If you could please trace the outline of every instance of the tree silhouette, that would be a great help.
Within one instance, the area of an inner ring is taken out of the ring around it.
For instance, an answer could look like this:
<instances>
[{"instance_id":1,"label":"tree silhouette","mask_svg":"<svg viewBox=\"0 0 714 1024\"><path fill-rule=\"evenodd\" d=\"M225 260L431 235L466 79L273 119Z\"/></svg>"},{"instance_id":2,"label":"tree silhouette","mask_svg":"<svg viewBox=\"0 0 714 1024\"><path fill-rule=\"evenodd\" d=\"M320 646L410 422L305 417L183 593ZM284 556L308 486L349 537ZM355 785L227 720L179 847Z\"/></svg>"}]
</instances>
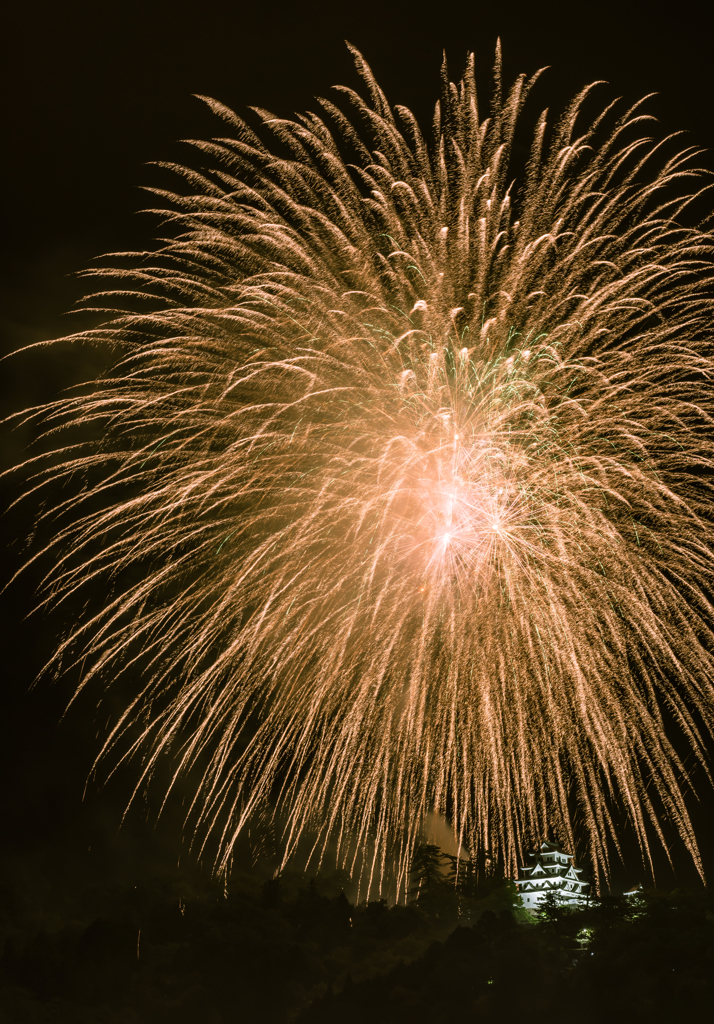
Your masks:
<instances>
[{"instance_id":1,"label":"tree silhouette","mask_svg":"<svg viewBox=\"0 0 714 1024\"><path fill-rule=\"evenodd\" d=\"M418 903L422 902L424 898L433 896L438 891L444 888L445 880L441 867L446 857L438 846L434 844L425 843L418 846L414 854L411 870L411 884L409 893L411 900Z\"/></svg>"}]
</instances>

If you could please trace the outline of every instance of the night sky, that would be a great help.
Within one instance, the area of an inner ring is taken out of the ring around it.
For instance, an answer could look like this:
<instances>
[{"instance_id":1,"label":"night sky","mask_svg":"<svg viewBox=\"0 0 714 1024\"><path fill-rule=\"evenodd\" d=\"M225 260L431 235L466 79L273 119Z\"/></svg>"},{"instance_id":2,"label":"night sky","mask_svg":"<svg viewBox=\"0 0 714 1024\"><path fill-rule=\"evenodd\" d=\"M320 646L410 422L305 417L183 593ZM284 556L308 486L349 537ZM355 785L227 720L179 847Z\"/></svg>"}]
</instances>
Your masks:
<instances>
[{"instance_id":1,"label":"night sky","mask_svg":"<svg viewBox=\"0 0 714 1024\"><path fill-rule=\"evenodd\" d=\"M497 35L502 36L506 80L548 64L552 69L540 88L539 103L559 106L590 80L607 79L609 93L635 100L647 92L660 93L647 108L660 119L663 133L684 129L693 144L714 148L714 68L705 3L647 5L629 0L608 5L452 2L425 5L387 0L348 4L308 1L298 4L187 2L15 3L4 18L2 238L4 269L0 279L3 352L67 333L82 323L67 314L84 289L74 275L101 253L151 247L155 221L136 213L148 202L139 186L168 183L150 160L193 160L177 139L208 137L216 131L212 115L191 94L208 94L239 111L252 104L286 115L312 107L312 97L338 83L357 84L345 38L362 50L391 102L409 105L423 121L429 116L438 87L441 50L445 48L455 76L460 74L466 50L474 49L486 80ZM3 784L3 865L53 886L59 878L122 877L177 860L181 845L177 812L155 830L151 810L139 806L118 832L131 778L121 775L102 791L92 782L82 796L101 727L90 700L80 703L58 724L69 694L67 680L28 688L51 651L57 623L40 615L26 620L37 576L31 573L2 596L3 698L1 749ZM8 413L47 399L94 368L91 357L60 348L51 353L29 354L2 363L2 407ZM29 514L15 511L5 515L3 529L9 572L20 564ZM713 799L708 795L692 811L707 870L714 875ZM697 879L675 836L671 836L676 876L662 863L657 882L665 887ZM615 869L615 884L628 885L646 876L626 843L627 865ZM27 435L3 431L3 469L21 456ZM17 493L7 481L2 488L3 505ZM714 170L714 153L702 158Z\"/></svg>"}]
</instances>

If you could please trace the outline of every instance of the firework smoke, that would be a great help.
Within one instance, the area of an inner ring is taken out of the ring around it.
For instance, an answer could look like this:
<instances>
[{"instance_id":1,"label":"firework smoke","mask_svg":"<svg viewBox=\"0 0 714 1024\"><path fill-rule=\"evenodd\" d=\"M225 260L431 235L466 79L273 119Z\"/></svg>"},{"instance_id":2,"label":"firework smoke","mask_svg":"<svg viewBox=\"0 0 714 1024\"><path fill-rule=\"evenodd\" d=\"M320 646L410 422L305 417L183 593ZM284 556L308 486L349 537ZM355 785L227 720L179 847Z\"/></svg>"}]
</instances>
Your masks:
<instances>
[{"instance_id":1,"label":"firework smoke","mask_svg":"<svg viewBox=\"0 0 714 1024\"><path fill-rule=\"evenodd\" d=\"M683 799L686 773L666 733L662 707L702 763L714 721L711 613L711 236L679 222L701 180L688 150L666 160L662 146L643 136L638 104L619 117L610 108L578 130L586 88L552 129L539 117L521 178L512 184L512 142L532 80L520 77L503 99L498 54L489 117L479 116L472 56L458 86L445 77L429 142L408 109L391 109L361 57L354 52L370 101L340 87L343 106L319 99L323 112L289 121L260 110L261 133L210 99L232 135L196 145L209 171L182 169L184 194L158 192L171 237L160 250L110 272L99 302L114 308L138 296L152 300L74 338L115 347L120 354L111 371L89 388L30 413L66 441L32 463L36 487L66 485L46 598L56 603L99 583L107 595L61 644L56 658L86 663L82 686L120 676L139 683L102 752L140 757L142 784L168 754L178 775L201 766L192 820L199 834L218 829L222 867L245 825L270 807L284 827L286 858L306 833L346 864L369 848L368 874L396 862L402 883L425 815L445 813L466 850L488 847L512 864L523 844L547 831L573 844L573 810L585 823L595 864L606 870L614 802L626 808L646 856L662 812L674 823L698 865L697 847Z\"/></svg>"}]
</instances>

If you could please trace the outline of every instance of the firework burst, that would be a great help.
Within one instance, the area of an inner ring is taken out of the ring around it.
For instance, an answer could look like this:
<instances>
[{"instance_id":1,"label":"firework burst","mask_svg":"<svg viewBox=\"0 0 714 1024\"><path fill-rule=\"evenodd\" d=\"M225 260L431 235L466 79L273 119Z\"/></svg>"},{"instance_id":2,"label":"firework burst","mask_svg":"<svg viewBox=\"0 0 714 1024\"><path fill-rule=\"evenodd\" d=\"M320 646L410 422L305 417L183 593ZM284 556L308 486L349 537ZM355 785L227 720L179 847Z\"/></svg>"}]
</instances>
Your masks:
<instances>
[{"instance_id":1,"label":"firework burst","mask_svg":"<svg viewBox=\"0 0 714 1024\"><path fill-rule=\"evenodd\" d=\"M59 602L100 582L108 595L64 640L56 657L86 662L82 686L119 675L140 682L103 750L140 755L142 784L168 754L178 774L201 766L192 819L199 833L218 829L223 868L242 829L269 807L282 825L286 858L306 833L344 864L366 849L368 874L396 862L402 887L414 842L428 812L446 813L466 850L489 847L512 864L524 842L549 830L573 844L573 807L586 825L594 861L606 870L613 800L624 805L646 855L663 811L700 863L683 796L686 773L667 735L662 707L702 763L712 725L711 540L711 237L680 217L700 186L690 150L671 157L642 133L639 103L618 117L613 105L577 131L589 87L572 102L554 129L538 118L524 167L513 184L512 143L533 79L519 78L503 98L498 55L488 118L479 116L472 58L457 86L445 76L429 142L408 109L390 107L361 56L354 54L370 100L341 87L342 105L321 99L322 112L287 121L262 110L257 131L215 101L206 101L230 127L230 137L196 144L208 171L176 169L188 187L180 194L158 192L171 237L159 251L112 272L99 300L115 309L129 295L152 300L74 338L117 348L112 370L85 390L30 413L67 441L31 465L38 487L72 483L55 539L46 599Z\"/></svg>"}]
</instances>

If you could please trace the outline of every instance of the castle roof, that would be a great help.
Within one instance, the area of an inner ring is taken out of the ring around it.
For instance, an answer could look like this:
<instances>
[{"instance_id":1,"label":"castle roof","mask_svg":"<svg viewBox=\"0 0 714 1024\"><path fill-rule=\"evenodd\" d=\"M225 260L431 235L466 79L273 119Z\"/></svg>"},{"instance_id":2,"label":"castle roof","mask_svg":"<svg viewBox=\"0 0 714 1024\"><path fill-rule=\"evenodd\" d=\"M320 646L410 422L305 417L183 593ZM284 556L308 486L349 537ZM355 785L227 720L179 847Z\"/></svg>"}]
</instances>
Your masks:
<instances>
[{"instance_id":1,"label":"castle roof","mask_svg":"<svg viewBox=\"0 0 714 1024\"><path fill-rule=\"evenodd\" d=\"M563 851L557 843L544 842L536 852L528 854L535 863L520 868L520 882L525 882L537 880L544 880L549 878L566 880L575 883L584 884L579 877L583 872L572 863L573 855Z\"/></svg>"}]
</instances>

